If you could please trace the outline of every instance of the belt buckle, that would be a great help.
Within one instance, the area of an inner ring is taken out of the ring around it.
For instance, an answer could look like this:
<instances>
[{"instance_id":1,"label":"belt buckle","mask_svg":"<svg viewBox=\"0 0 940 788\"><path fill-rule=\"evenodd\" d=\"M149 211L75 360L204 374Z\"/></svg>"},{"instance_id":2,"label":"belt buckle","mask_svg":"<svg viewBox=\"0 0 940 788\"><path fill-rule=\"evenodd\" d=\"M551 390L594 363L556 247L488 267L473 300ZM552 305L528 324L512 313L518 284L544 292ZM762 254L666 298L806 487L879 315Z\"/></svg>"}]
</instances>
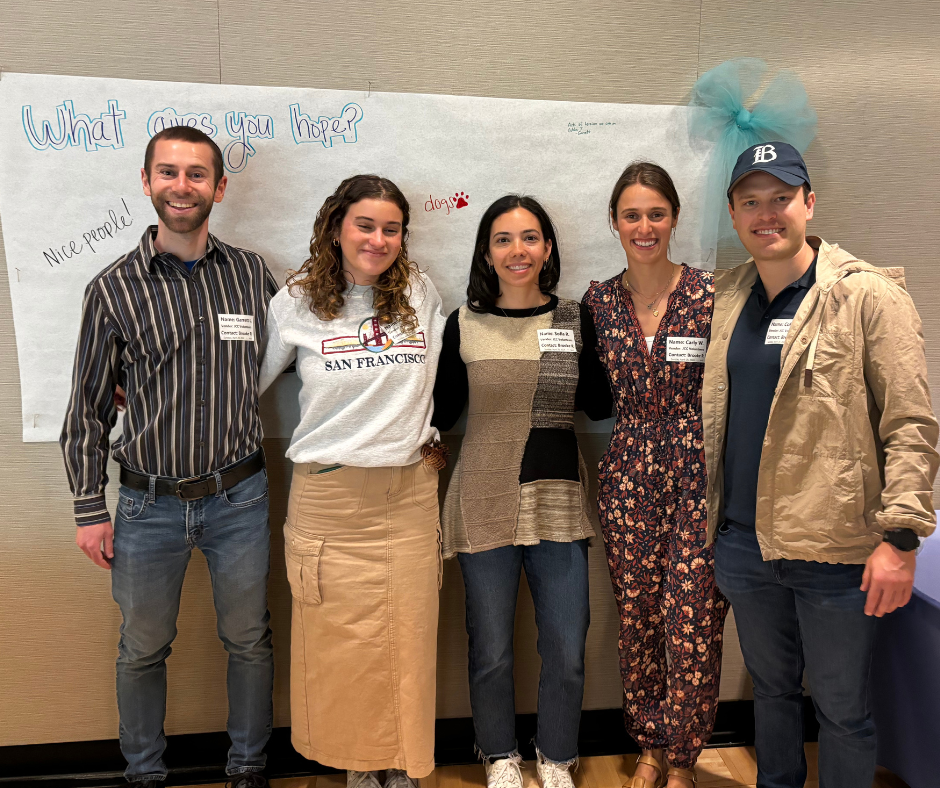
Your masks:
<instances>
[{"instance_id":1,"label":"belt buckle","mask_svg":"<svg viewBox=\"0 0 940 788\"><path fill-rule=\"evenodd\" d=\"M184 501L195 500L199 498L204 497L207 493L197 496L187 496L183 494L183 485L196 483L201 480L200 475L179 480L176 484L175 494L179 499Z\"/></svg>"}]
</instances>

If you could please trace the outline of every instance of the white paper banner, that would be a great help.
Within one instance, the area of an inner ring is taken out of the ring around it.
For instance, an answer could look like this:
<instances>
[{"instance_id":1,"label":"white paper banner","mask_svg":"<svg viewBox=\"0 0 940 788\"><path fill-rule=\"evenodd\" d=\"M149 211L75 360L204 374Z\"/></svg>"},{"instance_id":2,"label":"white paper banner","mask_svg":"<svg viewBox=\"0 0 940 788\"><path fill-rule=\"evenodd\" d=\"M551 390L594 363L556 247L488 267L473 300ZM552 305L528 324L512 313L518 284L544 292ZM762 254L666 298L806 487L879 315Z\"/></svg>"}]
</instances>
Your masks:
<instances>
[{"instance_id":1,"label":"white paper banner","mask_svg":"<svg viewBox=\"0 0 940 788\"><path fill-rule=\"evenodd\" d=\"M171 123L193 125L213 136L224 152L230 183L223 203L214 207L211 231L229 243L262 253L279 282L306 258L315 212L344 177L368 171L390 177L411 202L411 256L434 279L448 311L464 302L469 264L479 217L493 200L511 191L532 194L546 206L557 224L562 267L559 295L579 299L592 280L606 279L625 267L624 253L606 223L609 192L626 163L641 158L662 164L674 178L684 206L671 258L711 269L715 250L701 248L700 214L705 159L688 144L686 107L537 101L448 96L136 81L4 73L0 85L0 216L9 274L21 380L24 441L57 441L66 409L82 298L86 284L99 271L134 246L157 216L141 190L140 171L147 140Z\"/></svg>"}]
</instances>

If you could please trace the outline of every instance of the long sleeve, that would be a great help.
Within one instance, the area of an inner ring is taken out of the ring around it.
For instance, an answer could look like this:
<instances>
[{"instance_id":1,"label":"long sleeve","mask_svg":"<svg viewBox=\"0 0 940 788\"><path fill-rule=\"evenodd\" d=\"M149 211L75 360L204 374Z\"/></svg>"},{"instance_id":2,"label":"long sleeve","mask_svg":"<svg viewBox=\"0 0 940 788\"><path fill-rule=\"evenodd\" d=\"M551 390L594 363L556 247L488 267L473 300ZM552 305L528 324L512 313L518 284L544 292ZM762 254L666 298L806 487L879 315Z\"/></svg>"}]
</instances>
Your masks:
<instances>
[{"instance_id":1,"label":"long sleeve","mask_svg":"<svg viewBox=\"0 0 940 788\"><path fill-rule=\"evenodd\" d=\"M121 382L120 351L123 343L107 315L93 283L86 289L72 380L71 393L60 441L70 486L74 497L74 513L77 526L85 526L107 522L111 519L106 506L104 490L108 480L106 470L110 432L116 421L117 413L114 401L115 387Z\"/></svg>"},{"instance_id":2,"label":"long sleeve","mask_svg":"<svg viewBox=\"0 0 940 788\"><path fill-rule=\"evenodd\" d=\"M882 511L876 515L878 523L884 529L910 528L923 537L933 532L936 522L933 500L933 483L938 471L938 424L932 409L921 323L912 300L906 291L890 286L873 306L865 334L865 377L880 413L878 430L884 451L884 487L881 495Z\"/></svg>"},{"instance_id":3,"label":"long sleeve","mask_svg":"<svg viewBox=\"0 0 940 788\"><path fill-rule=\"evenodd\" d=\"M579 377L575 395L575 408L583 411L591 420L596 421L609 418L612 414L613 401L607 373L598 355L598 341L592 316L587 306L582 302L580 306L582 349L578 359Z\"/></svg>"},{"instance_id":4,"label":"long sleeve","mask_svg":"<svg viewBox=\"0 0 940 788\"><path fill-rule=\"evenodd\" d=\"M296 357L297 347L283 340L278 323L277 312L277 301L272 299L265 326L265 332L262 350L262 361L259 376L259 395L265 391Z\"/></svg>"},{"instance_id":5,"label":"long sleeve","mask_svg":"<svg viewBox=\"0 0 940 788\"><path fill-rule=\"evenodd\" d=\"M431 423L440 430L447 430L453 427L459 418L467 401L469 390L468 378L466 366L460 354L459 310L455 310L447 319L443 333L442 348L433 392L434 412Z\"/></svg>"}]
</instances>

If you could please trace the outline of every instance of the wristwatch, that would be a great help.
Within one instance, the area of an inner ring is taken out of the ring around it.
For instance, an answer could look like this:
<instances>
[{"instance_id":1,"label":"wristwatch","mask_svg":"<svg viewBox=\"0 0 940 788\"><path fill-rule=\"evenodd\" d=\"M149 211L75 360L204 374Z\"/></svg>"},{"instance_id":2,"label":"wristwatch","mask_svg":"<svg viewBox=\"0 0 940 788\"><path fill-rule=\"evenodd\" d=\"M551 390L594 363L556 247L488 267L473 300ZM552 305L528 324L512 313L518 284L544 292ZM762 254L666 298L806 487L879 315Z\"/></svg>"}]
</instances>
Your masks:
<instances>
[{"instance_id":1,"label":"wristwatch","mask_svg":"<svg viewBox=\"0 0 940 788\"><path fill-rule=\"evenodd\" d=\"M906 528L885 530L883 540L902 552L910 552L916 550L920 544L920 539L913 530Z\"/></svg>"}]
</instances>

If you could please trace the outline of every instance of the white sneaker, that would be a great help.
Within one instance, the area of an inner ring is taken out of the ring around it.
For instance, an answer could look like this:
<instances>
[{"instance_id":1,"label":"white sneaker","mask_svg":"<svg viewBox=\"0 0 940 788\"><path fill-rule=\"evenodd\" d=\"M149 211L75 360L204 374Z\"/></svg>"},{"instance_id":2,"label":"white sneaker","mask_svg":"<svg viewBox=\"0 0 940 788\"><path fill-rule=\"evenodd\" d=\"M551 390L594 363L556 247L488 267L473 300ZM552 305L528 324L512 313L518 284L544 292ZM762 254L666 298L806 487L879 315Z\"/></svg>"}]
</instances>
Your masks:
<instances>
[{"instance_id":1,"label":"white sneaker","mask_svg":"<svg viewBox=\"0 0 940 788\"><path fill-rule=\"evenodd\" d=\"M382 788L381 784L378 779L378 771L372 771L362 772L360 771L347 770L347 788Z\"/></svg>"},{"instance_id":2,"label":"white sneaker","mask_svg":"<svg viewBox=\"0 0 940 788\"><path fill-rule=\"evenodd\" d=\"M418 788L416 783L410 778L404 770L396 769L388 769L386 772L386 779L384 784L384 788Z\"/></svg>"},{"instance_id":3,"label":"white sneaker","mask_svg":"<svg viewBox=\"0 0 940 788\"><path fill-rule=\"evenodd\" d=\"M523 780L520 766L522 762L521 756L517 754L509 758L502 758L491 762L487 762L485 766L487 781L487 788L523 788Z\"/></svg>"},{"instance_id":4,"label":"white sneaker","mask_svg":"<svg viewBox=\"0 0 940 788\"><path fill-rule=\"evenodd\" d=\"M538 753L536 769L542 788L575 788L573 780L570 773L570 766L567 764L559 764L546 760L542 754Z\"/></svg>"}]
</instances>

